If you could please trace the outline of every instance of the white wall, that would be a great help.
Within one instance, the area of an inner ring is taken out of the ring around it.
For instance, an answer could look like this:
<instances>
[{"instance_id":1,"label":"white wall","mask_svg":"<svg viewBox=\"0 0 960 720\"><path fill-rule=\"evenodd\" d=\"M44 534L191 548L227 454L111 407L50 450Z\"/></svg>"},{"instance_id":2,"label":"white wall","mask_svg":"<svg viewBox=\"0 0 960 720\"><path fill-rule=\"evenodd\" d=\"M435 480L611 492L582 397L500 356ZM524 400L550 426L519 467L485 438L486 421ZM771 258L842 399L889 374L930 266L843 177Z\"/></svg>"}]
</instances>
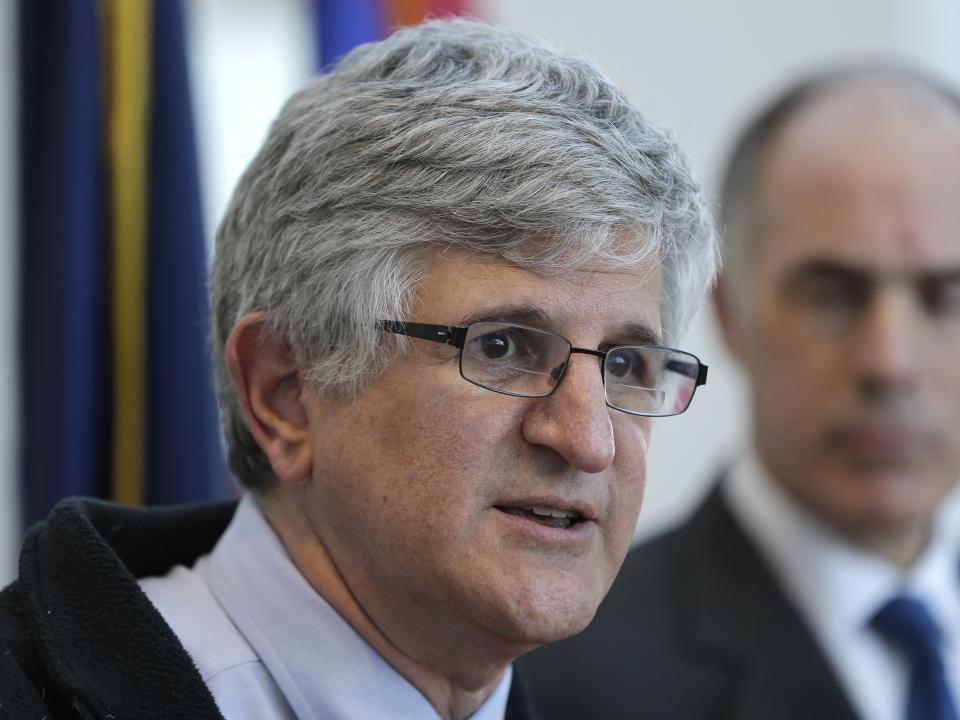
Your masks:
<instances>
[{"instance_id":1,"label":"white wall","mask_svg":"<svg viewBox=\"0 0 960 720\"><path fill-rule=\"evenodd\" d=\"M210 239L225 209L234 185L265 137L269 125L285 99L309 79L314 67L313 34L308 4L302 0L187 0L185 4L189 62L194 98L194 109L200 160L200 172L205 194L203 206L206 225Z\"/></svg>"},{"instance_id":2,"label":"white wall","mask_svg":"<svg viewBox=\"0 0 960 720\"><path fill-rule=\"evenodd\" d=\"M16 348L15 300L17 283L16 202L14 187L17 160L15 155L16 95L16 45L14 3L0 1L0 587L15 576L15 548L19 536L16 456L17 450L17 399L15 378Z\"/></svg>"}]
</instances>

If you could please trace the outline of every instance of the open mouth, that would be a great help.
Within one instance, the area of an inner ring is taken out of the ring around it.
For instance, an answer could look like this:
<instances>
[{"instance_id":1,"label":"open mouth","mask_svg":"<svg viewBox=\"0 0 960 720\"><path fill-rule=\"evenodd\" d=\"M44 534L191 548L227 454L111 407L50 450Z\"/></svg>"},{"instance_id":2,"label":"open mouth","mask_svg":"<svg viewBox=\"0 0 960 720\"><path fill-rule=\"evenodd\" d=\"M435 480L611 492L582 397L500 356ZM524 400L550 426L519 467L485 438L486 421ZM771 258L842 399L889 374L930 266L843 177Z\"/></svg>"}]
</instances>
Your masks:
<instances>
[{"instance_id":1,"label":"open mouth","mask_svg":"<svg viewBox=\"0 0 960 720\"><path fill-rule=\"evenodd\" d=\"M496 509L508 514L527 518L542 525L553 528L567 529L585 520L577 511L564 509L538 506L522 507L503 506L497 505Z\"/></svg>"}]
</instances>

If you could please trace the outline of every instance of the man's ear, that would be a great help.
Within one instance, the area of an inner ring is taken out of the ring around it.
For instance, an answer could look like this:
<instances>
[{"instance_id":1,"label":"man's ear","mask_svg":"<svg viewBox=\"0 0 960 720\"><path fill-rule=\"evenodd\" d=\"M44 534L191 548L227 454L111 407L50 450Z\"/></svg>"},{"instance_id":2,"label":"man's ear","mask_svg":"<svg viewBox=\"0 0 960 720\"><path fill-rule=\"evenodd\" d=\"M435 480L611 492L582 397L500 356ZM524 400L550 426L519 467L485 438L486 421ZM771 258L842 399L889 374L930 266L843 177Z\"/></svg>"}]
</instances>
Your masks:
<instances>
[{"instance_id":1,"label":"man's ear","mask_svg":"<svg viewBox=\"0 0 960 720\"><path fill-rule=\"evenodd\" d=\"M712 291L712 297L715 314L723 341L728 351L736 358L742 362L743 358L742 335L741 330L743 318L739 316L743 311L736 298L731 295L737 291L729 286L730 278L726 275L721 275Z\"/></svg>"},{"instance_id":2,"label":"man's ear","mask_svg":"<svg viewBox=\"0 0 960 720\"><path fill-rule=\"evenodd\" d=\"M244 412L246 422L254 438L269 459L274 472L281 483L296 483L308 478L312 468L312 457L308 435L308 415L302 401L302 378L286 344L267 331L265 313L258 311L244 316L231 331L225 346L225 359Z\"/></svg>"}]
</instances>

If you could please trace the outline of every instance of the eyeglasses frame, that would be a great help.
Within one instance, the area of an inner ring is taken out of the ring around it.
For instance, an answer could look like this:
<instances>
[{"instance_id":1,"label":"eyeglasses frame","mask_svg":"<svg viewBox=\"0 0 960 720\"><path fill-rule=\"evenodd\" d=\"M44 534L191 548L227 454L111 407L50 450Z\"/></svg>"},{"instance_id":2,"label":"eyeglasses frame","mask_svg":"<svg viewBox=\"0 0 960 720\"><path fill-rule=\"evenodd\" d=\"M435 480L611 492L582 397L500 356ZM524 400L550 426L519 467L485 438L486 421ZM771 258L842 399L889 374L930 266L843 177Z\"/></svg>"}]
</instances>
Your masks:
<instances>
[{"instance_id":1,"label":"eyeglasses frame","mask_svg":"<svg viewBox=\"0 0 960 720\"><path fill-rule=\"evenodd\" d=\"M565 374L569 360L565 363L563 372L548 393L540 395L532 395L528 393L519 393L489 386L466 377L463 373L463 350L469 329L474 323L462 326L452 326L404 321L380 320L377 325L383 330L392 333L453 346L460 350L459 365L460 375L465 381L493 392L510 396L537 398L550 396L556 390ZM517 323L502 321L502 324L515 326L553 335L563 340L570 348L570 355L577 353L601 358L601 380L605 387L605 361L609 352L626 347L636 347L670 351L690 356L697 362L697 370L695 375L674 367L675 371L695 379L695 385L684 409L676 413L664 414L647 413L629 410L610 404L605 395L605 404L613 409L635 416L652 417L669 417L681 414L689 408L697 388L706 384L709 367L697 357L689 352L655 344L618 345L605 351L573 346L566 338L550 331Z\"/></svg>"}]
</instances>

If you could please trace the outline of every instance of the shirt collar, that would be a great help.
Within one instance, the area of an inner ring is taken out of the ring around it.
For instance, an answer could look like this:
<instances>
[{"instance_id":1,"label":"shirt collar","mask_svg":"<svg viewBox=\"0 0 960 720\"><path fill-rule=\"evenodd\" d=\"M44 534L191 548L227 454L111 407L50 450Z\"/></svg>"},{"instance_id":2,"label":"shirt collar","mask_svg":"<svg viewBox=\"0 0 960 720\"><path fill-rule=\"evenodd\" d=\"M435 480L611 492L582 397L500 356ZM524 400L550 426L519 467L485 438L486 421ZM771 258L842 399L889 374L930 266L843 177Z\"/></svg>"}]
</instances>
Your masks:
<instances>
[{"instance_id":1,"label":"shirt collar","mask_svg":"<svg viewBox=\"0 0 960 720\"><path fill-rule=\"evenodd\" d=\"M298 718L373 717L438 718L438 714L422 694L379 655L301 575L250 495L242 500L234 518L211 555L206 572L211 591L264 664ZM500 683L473 716L473 720L499 720L504 717L513 671L508 669Z\"/></svg>"},{"instance_id":2,"label":"shirt collar","mask_svg":"<svg viewBox=\"0 0 960 720\"><path fill-rule=\"evenodd\" d=\"M960 651L960 563L958 559L958 544L952 531L956 526L939 523L941 530L934 535L934 541L928 550L911 570L904 580L904 592L924 600L940 628L944 642L956 652Z\"/></svg>"},{"instance_id":3,"label":"shirt collar","mask_svg":"<svg viewBox=\"0 0 960 720\"><path fill-rule=\"evenodd\" d=\"M823 637L860 632L880 607L898 592L908 590L930 604L939 621L957 625L953 637L960 633L960 603L950 603L960 597L956 548L945 522L938 522L932 541L914 566L906 572L879 556L854 546L788 494L771 478L754 452L743 456L729 475L724 491L733 512L814 630Z\"/></svg>"}]
</instances>

